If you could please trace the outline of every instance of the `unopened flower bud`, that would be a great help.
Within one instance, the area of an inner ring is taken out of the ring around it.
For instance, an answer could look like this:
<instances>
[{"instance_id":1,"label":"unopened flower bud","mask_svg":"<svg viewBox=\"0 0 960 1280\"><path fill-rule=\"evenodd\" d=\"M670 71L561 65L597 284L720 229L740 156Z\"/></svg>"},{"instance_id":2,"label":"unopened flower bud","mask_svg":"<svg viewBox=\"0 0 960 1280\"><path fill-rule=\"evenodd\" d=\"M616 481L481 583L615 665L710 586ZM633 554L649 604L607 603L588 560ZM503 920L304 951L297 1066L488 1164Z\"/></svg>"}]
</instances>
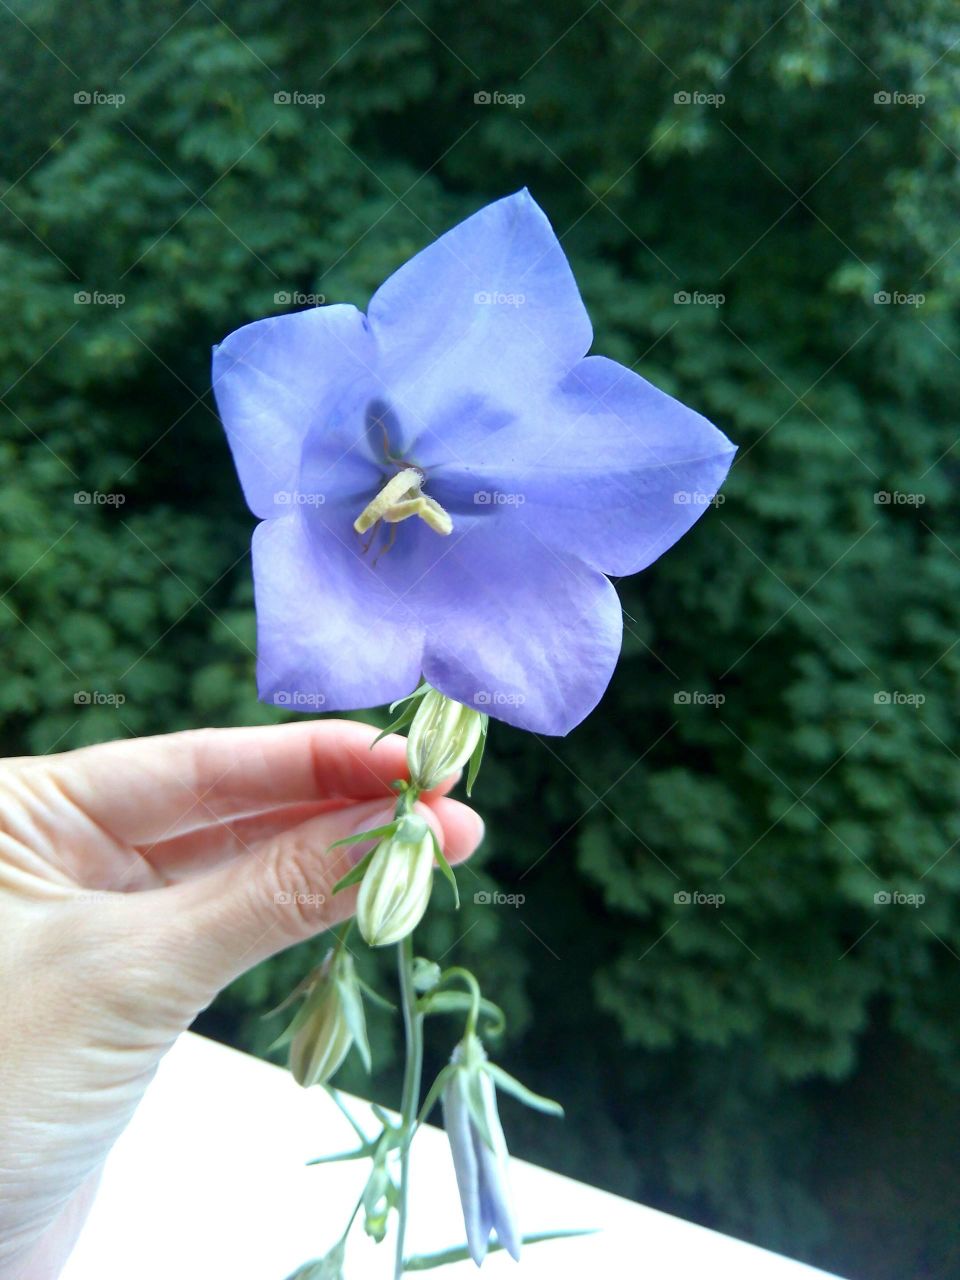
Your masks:
<instances>
[{"instance_id":1,"label":"unopened flower bud","mask_svg":"<svg viewBox=\"0 0 960 1280\"><path fill-rule=\"evenodd\" d=\"M407 737L407 760L412 782L420 791L431 789L464 765L474 753L481 734L483 718L481 713L471 709L431 688L420 700Z\"/></svg>"},{"instance_id":2,"label":"unopened flower bud","mask_svg":"<svg viewBox=\"0 0 960 1280\"><path fill-rule=\"evenodd\" d=\"M330 953L320 968L290 1029L288 1065L297 1082L306 1087L329 1080L341 1066L355 1039L347 1009L347 1000L354 1000L359 1007L362 1020L362 1005L352 959L347 952Z\"/></svg>"},{"instance_id":3,"label":"unopened flower bud","mask_svg":"<svg viewBox=\"0 0 960 1280\"><path fill-rule=\"evenodd\" d=\"M425 820L416 814L407 814L399 819L395 832L383 840L375 851L361 883L358 899L356 917L362 935L370 945L379 946L395 943L412 932L421 919L429 902L434 861L434 837Z\"/></svg>"},{"instance_id":4,"label":"unopened flower bud","mask_svg":"<svg viewBox=\"0 0 960 1280\"><path fill-rule=\"evenodd\" d=\"M478 1267L486 1256L491 1232L495 1232L499 1243L518 1262L521 1240L513 1210L507 1175L508 1153L498 1113L495 1086L489 1072L486 1055L478 1038L468 1033L455 1050L451 1062L454 1068L442 1094L444 1121L452 1155L465 1223L469 1252Z\"/></svg>"}]
</instances>

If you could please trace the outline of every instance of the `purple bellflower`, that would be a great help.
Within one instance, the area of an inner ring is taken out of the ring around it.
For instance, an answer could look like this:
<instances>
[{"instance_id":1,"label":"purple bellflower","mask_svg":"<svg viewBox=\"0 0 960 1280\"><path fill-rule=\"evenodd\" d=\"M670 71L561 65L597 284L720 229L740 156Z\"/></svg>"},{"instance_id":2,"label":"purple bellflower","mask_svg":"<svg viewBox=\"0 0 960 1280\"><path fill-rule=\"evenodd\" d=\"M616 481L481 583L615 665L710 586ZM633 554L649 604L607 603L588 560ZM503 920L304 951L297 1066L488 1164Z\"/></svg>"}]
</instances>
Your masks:
<instances>
[{"instance_id":1,"label":"purple bellflower","mask_svg":"<svg viewBox=\"0 0 960 1280\"><path fill-rule=\"evenodd\" d=\"M487 1255L491 1232L495 1233L499 1243L518 1262L520 1256L521 1238L513 1209L507 1174L509 1157L498 1113L495 1085L486 1067L486 1056L478 1039L468 1036L454 1051L448 1080L442 1094L444 1122L450 1146L464 1218L469 1254L478 1267Z\"/></svg>"},{"instance_id":2,"label":"purple bellflower","mask_svg":"<svg viewBox=\"0 0 960 1280\"><path fill-rule=\"evenodd\" d=\"M720 430L630 370L602 356L587 356L593 332L566 257L544 213L525 190L490 204L434 241L393 274L376 292L365 315L353 306L332 305L248 323L215 348L212 372L216 397L248 504L262 522L253 533L253 558L258 626L258 684L261 698L297 709L358 710L400 699L423 678L451 699L531 731L564 735L594 708L612 676L621 643L623 613L609 578L640 572L682 536L704 510L727 474L735 450Z\"/></svg>"}]
</instances>

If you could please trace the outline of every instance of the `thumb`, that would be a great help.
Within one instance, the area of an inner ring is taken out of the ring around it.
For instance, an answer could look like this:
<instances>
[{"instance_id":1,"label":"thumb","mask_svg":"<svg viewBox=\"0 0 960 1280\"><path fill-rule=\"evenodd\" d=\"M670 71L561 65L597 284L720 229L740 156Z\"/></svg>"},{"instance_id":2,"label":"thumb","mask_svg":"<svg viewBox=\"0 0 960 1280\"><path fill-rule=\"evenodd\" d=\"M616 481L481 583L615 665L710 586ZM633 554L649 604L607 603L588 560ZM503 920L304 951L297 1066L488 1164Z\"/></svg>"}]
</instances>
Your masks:
<instances>
[{"instance_id":1,"label":"thumb","mask_svg":"<svg viewBox=\"0 0 960 1280\"><path fill-rule=\"evenodd\" d=\"M348 917L355 910L357 885L333 895L334 886L376 843L376 839L330 849L334 842L389 823L394 815L394 804L382 799L348 806L304 821L247 850L213 872L154 893L134 895L130 901L134 908L154 898L153 946L160 951L158 970L171 977L171 967L177 972L182 988L204 1007L220 989L246 970L284 948L318 934ZM430 806L417 804L417 811L430 823L442 845L444 830Z\"/></svg>"}]
</instances>

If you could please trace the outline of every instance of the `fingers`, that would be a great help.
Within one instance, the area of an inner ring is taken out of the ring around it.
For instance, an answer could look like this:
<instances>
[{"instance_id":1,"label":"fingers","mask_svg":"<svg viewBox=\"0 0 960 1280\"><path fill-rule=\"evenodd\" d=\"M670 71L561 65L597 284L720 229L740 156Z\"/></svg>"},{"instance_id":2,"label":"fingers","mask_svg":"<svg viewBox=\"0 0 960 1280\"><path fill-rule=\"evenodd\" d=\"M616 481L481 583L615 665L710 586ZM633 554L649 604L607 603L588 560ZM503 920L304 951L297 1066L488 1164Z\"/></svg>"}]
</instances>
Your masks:
<instances>
[{"instance_id":1,"label":"fingers","mask_svg":"<svg viewBox=\"0 0 960 1280\"><path fill-rule=\"evenodd\" d=\"M49 758L33 767L55 771L57 781L80 808L119 842L136 845L169 840L220 821L240 818L287 805L390 796L390 782L407 777L404 739L393 735L372 746L377 729L350 721L306 721L301 723L261 727L199 730L143 739L108 743Z\"/></svg>"},{"instance_id":2,"label":"fingers","mask_svg":"<svg viewBox=\"0 0 960 1280\"><path fill-rule=\"evenodd\" d=\"M245 969L298 941L317 934L346 918L356 906L356 886L333 895L334 884L373 846L373 841L332 849L333 842L391 820L394 806L380 799L317 815L256 845L249 852L198 878L157 892L135 895L128 900L132 919L150 911L149 928L157 952L157 971L170 977L186 975L200 992L200 1005ZM433 827L449 860L456 862L467 858L482 838L483 823L467 806L440 796L432 804L418 804L417 809Z\"/></svg>"},{"instance_id":3,"label":"fingers","mask_svg":"<svg viewBox=\"0 0 960 1280\"><path fill-rule=\"evenodd\" d=\"M156 879L150 884L174 884L205 874L233 858L256 857L261 844L277 839L325 813L334 813L346 807L343 801L331 800L316 803L286 806L232 821L220 822L140 850L141 857L156 871ZM471 808L443 797L443 792L454 784L455 778L451 778L440 788L424 796L424 802L434 809L443 827L448 860L459 861L475 848L482 832L482 823Z\"/></svg>"},{"instance_id":4,"label":"fingers","mask_svg":"<svg viewBox=\"0 0 960 1280\"><path fill-rule=\"evenodd\" d=\"M478 814L468 805L458 801L444 797L433 801L427 806L440 821L443 831L440 843L449 862L456 863L463 861L473 853L483 839L484 833L484 823Z\"/></svg>"}]
</instances>

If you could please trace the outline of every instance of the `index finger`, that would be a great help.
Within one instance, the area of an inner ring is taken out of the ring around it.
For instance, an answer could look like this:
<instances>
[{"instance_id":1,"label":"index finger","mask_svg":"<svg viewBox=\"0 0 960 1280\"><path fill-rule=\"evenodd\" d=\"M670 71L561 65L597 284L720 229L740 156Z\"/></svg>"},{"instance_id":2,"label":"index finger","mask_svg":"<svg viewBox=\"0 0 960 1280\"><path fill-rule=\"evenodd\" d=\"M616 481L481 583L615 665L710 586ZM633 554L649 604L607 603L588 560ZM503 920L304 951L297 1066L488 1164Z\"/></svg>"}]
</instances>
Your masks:
<instances>
[{"instance_id":1,"label":"index finger","mask_svg":"<svg viewBox=\"0 0 960 1280\"><path fill-rule=\"evenodd\" d=\"M393 734L373 746L378 729L352 721L307 721L273 726L193 730L149 738L108 742L34 762L38 768L54 770L56 786L116 840L132 844L172 838L222 820L252 815L283 805L331 800L366 800L391 795L390 782L408 777L404 739Z\"/></svg>"}]
</instances>

